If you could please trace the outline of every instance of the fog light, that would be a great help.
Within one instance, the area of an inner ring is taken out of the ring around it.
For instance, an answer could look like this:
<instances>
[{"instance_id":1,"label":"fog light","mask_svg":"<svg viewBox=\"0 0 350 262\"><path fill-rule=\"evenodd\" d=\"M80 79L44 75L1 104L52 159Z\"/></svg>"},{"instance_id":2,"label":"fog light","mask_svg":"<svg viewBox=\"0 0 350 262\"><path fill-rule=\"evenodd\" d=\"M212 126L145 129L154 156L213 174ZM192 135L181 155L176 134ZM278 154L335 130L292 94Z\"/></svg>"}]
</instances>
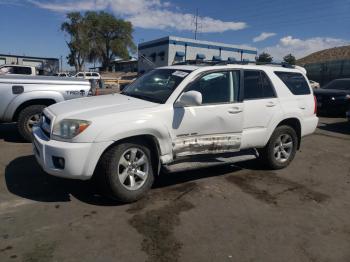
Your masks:
<instances>
[{"instance_id":1,"label":"fog light","mask_svg":"<svg viewBox=\"0 0 350 262\"><path fill-rule=\"evenodd\" d=\"M61 157L59 157L53 156L52 158L53 164L56 169L64 169L65 165L65 159Z\"/></svg>"}]
</instances>

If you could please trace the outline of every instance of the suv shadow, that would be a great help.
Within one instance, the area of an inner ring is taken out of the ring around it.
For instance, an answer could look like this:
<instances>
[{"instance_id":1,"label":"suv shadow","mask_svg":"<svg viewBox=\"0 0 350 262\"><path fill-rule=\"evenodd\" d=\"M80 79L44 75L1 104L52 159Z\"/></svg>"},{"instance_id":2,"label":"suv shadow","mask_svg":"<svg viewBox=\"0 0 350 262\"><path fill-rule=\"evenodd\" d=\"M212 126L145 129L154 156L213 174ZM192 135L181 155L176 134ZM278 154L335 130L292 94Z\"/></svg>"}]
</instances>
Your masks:
<instances>
[{"instance_id":1,"label":"suv shadow","mask_svg":"<svg viewBox=\"0 0 350 262\"><path fill-rule=\"evenodd\" d=\"M69 202L71 195L83 202L94 205L103 206L115 206L120 204L101 195L94 184L94 180L88 181L73 180L54 177L46 174L37 163L33 155L30 155L17 158L8 164L5 170L5 178L7 187L10 192L18 196L32 200L42 202ZM240 170L240 168L231 164L225 164L225 165L167 174L162 174L157 178L153 188L164 188L210 177L220 176Z\"/></svg>"},{"instance_id":2,"label":"suv shadow","mask_svg":"<svg viewBox=\"0 0 350 262\"><path fill-rule=\"evenodd\" d=\"M72 195L78 199L89 204L106 206L111 205L116 205L116 203L98 194L91 183L84 181L59 178L46 174L37 163L35 157L32 155L17 158L8 164L5 170L5 178L7 187L10 192L21 197L41 202L61 202L70 201L70 195Z\"/></svg>"},{"instance_id":3,"label":"suv shadow","mask_svg":"<svg viewBox=\"0 0 350 262\"><path fill-rule=\"evenodd\" d=\"M27 143L19 134L17 130L17 127L15 123L9 123L3 124L5 123L1 124L0 125L0 140L2 139L7 142L20 143Z\"/></svg>"},{"instance_id":4,"label":"suv shadow","mask_svg":"<svg viewBox=\"0 0 350 262\"><path fill-rule=\"evenodd\" d=\"M346 135L350 135L350 122L338 122L334 123L321 123L324 124L318 127L318 128L322 130L333 132Z\"/></svg>"}]
</instances>

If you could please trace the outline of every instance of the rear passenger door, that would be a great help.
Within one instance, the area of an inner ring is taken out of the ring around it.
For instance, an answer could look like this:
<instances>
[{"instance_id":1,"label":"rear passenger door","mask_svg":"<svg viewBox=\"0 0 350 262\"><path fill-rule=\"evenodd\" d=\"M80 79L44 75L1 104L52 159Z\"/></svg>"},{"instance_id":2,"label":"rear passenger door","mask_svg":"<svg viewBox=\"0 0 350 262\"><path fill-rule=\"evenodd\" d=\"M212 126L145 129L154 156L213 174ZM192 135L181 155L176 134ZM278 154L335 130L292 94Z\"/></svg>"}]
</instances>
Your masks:
<instances>
[{"instance_id":1,"label":"rear passenger door","mask_svg":"<svg viewBox=\"0 0 350 262\"><path fill-rule=\"evenodd\" d=\"M280 109L279 101L272 83L264 71L254 70L244 70L243 85L244 116L243 127L243 137L250 138L244 143L249 146L257 146L265 140L268 126L273 117Z\"/></svg>"}]
</instances>

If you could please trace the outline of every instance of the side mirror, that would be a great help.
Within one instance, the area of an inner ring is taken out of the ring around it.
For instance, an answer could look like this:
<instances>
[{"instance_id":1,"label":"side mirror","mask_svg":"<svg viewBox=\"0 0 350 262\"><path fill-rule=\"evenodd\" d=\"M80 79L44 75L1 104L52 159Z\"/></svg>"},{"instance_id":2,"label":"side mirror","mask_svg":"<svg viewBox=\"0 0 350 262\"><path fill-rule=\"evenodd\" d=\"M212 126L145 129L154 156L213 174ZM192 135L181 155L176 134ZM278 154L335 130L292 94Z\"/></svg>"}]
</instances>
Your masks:
<instances>
[{"instance_id":1,"label":"side mirror","mask_svg":"<svg viewBox=\"0 0 350 262\"><path fill-rule=\"evenodd\" d=\"M202 104L202 95L200 92L196 91L187 91L189 92L184 92L176 102L175 105L175 107L182 107L193 106L197 106Z\"/></svg>"}]
</instances>

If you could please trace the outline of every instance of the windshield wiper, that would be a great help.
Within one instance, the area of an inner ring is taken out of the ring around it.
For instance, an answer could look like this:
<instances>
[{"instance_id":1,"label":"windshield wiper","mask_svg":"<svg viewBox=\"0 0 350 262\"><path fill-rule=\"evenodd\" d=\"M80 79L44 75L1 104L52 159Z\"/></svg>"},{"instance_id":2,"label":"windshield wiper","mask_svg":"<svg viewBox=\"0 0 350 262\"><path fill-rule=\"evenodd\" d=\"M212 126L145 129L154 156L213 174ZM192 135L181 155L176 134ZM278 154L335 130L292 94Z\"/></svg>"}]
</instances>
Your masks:
<instances>
[{"instance_id":1,"label":"windshield wiper","mask_svg":"<svg viewBox=\"0 0 350 262\"><path fill-rule=\"evenodd\" d=\"M135 94L125 93L124 92L122 93L121 94L132 97L148 101L158 103L162 103L162 101L161 100L156 98L143 95L139 94Z\"/></svg>"}]
</instances>

